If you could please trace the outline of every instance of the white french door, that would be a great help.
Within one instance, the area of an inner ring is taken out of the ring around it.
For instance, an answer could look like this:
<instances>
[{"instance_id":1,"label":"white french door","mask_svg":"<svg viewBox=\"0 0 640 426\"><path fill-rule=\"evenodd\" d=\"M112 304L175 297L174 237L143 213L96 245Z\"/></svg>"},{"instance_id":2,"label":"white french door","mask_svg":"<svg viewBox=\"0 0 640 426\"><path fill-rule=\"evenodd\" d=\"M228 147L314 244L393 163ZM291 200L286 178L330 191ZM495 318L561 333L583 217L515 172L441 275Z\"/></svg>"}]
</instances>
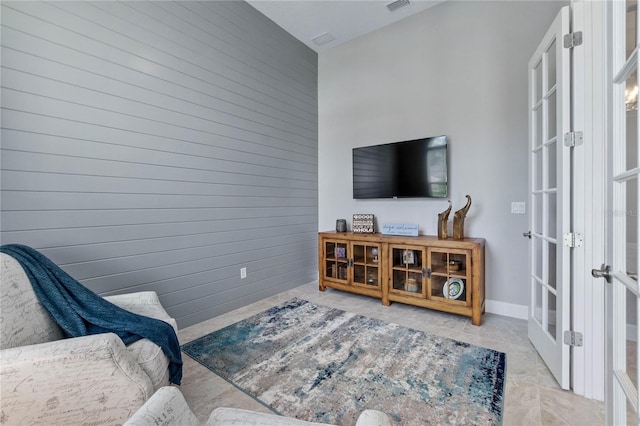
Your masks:
<instances>
[{"instance_id":1,"label":"white french door","mask_svg":"<svg viewBox=\"0 0 640 426\"><path fill-rule=\"evenodd\" d=\"M528 325L528 336L562 388L568 389L570 384L569 346L563 344L563 330L569 330L570 312L570 248L563 243L563 234L570 232L570 148L564 146L564 135L571 130L570 49L563 48L563 36L569 33L569 7L564 7L554 21L529 62L529 196L531 209L529 286L530 298Z\"/></svg>"},{"instance_id":2,"label":"white french door","mask_svg":"<svg viewBox=\"0 0 640 426\"><path fill-rule=\"evenodd\" d=\"M612 267L594 271L594 275L604 275L611 283L606 292L607 304L606 320L607 324L607 387L606 391L607 423L614 425L640 424L639 416L638 371L639 362L637 346L639 340L638 306L640 299L640 289L638 285L638 231L640 223L638 212L640 169L640 160L638 149L639 110L638 105L638 2L634 1L611 1L609 11L611 15L609 32L612 63L611 102L611 117L612 131L607 152L610 157L608 179L609 200L607 204L608 222L607 229L609 236L607 247L607 261Z\"/></svg>"}]
</instances>

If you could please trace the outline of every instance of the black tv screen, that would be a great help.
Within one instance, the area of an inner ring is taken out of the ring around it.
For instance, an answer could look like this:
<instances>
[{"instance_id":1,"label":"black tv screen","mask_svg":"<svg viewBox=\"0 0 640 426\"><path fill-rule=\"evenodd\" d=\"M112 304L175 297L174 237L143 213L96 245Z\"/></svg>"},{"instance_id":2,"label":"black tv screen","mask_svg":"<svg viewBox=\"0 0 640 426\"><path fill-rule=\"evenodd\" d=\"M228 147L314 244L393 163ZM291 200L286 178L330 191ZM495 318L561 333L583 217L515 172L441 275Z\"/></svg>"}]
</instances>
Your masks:
<instances>
[{"instance_id":1,"label":"black tv screen","mask_svg":"<svg viewBox=\"0 0 640 426\"><path fill-rule=\"evenodd\" d=\"M390 198L442 198L447 197L447 141L446 136L439 136L380 145L353 148L353 199Z\"/></svg>"}]
</instances>

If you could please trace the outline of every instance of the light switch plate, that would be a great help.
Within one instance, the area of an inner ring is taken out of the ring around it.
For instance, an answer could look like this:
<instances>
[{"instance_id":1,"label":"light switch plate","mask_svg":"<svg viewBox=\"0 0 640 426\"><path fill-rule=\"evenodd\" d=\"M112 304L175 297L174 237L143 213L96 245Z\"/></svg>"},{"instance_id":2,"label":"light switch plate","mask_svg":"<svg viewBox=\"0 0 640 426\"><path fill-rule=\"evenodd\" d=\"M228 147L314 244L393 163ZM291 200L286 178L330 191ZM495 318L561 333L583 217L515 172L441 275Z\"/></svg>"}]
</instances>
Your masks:
<instances>
[{"instance_id":1,"label":"light switch plate","mask_svg":"<svg viewBox=\"0 0 640 426\"><path fill-rule=\"evenodd\" d=\"M524 202L512 202L511 205L511 213L514 214L525 214L526 212L526 203Z\"/></svg>"}]
</instances>

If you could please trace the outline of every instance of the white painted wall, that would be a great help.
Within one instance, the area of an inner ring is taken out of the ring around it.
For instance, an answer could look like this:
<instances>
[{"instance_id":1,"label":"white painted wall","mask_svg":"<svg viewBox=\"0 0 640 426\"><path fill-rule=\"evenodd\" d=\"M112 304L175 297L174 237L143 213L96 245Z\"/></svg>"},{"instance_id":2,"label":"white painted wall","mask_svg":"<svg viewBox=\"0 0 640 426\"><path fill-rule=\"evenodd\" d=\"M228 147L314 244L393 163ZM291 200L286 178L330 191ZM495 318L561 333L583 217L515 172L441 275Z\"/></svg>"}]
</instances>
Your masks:
<instances>
[{"instance_id":1,"label":"white painted wall","mask_svg":"<svg viewBox=\"0 0 640 426\"><path fill-rule=\"evenodd\" d=\"M319 230L334 230L336 218L346 218L349 223L353 213L374 213L378 224L390 222L418 223L422 234L436 234L437 213L447 208L446 199L380 200L353 200L352 195L351 149L356 147L445 134L449 140L449 192L455 210L463 207L466 193L474 199L465 224L466 236L486 238L486 294L488 311L526 317L527 293L528 241L521 236L528 228L528 215L510 214L510 201L527 201L527 61L564 2L519 2L450 1L319 55Z\"/></svg>"}]
</instances>

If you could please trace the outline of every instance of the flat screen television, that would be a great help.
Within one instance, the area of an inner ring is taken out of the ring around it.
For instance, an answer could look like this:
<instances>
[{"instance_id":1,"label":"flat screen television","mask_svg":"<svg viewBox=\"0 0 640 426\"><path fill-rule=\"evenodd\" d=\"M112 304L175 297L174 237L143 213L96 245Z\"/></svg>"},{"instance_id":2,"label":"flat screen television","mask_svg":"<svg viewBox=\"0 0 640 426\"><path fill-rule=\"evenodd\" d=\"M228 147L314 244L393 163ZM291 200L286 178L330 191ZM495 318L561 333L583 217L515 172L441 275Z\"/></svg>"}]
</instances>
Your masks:
<instances>
[{"instance_id":1,"label":"flat screen television","mask_svg":"<svg viewBox=\"0 0 640 426\"><path fill-rule=\"evenodd\" d=\"M447 164L447 136L438 136L419 139L372 146L353 148L353 199L388 198L446 198L448 193Z\"/></svg>"}]
</instances>

